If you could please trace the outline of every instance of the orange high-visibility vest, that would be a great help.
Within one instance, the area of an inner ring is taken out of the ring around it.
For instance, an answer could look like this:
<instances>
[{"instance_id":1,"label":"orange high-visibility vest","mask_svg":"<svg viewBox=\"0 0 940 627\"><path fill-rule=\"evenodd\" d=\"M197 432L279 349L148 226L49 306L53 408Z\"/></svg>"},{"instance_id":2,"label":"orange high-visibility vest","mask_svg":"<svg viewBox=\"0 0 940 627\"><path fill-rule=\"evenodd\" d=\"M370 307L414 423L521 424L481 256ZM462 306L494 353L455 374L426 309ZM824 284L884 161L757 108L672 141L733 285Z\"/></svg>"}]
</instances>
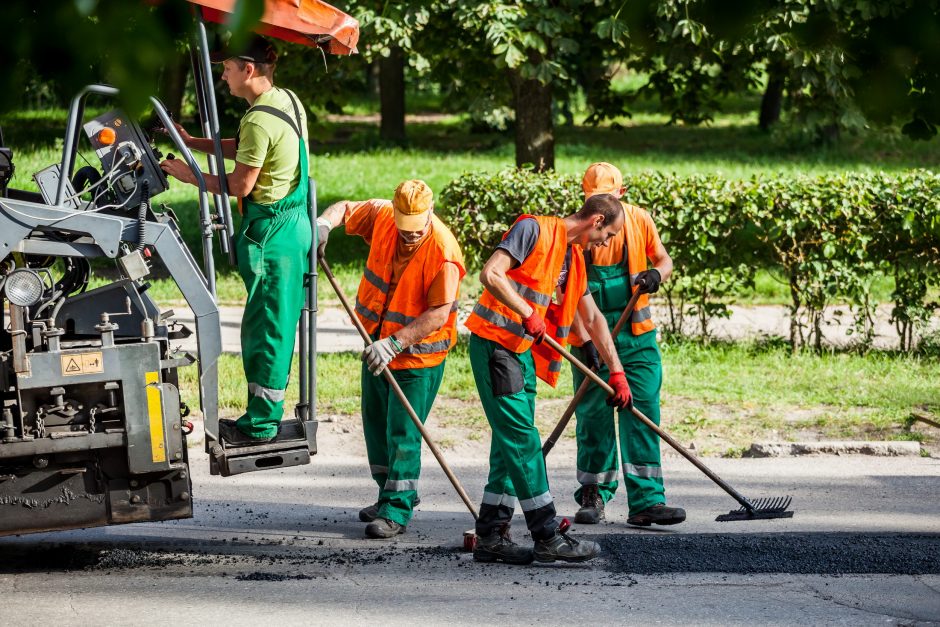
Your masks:
<instances>
[{"instance_id":1,"label":"orange high-visibility vest","mask_svg":"<svg viewBox=\"0 0 940 627\"><path fill-rule=\"evenodd\" d=\"M586 291L586 276L581 248L575 244L572 249L566 292L561 305L554 305L553 314L549 316L548 311L567 250L567 230L563 220L555 217L522 215L515 222L532 217L539 223L539 236L533 249L524 262L507 272L507 277L520 296L543 317L558 341L565 345L579 297ZM533 338L525 333L520 316L485 289L466 323L467 328L476 335L491 340L516 353L522 353L531 347ZM560 361L553 367L551 358L533 350L537 374L552 385L556 383L561 367Z\"/></svg>"},{"instance_id":2,"label":"orange high-visibility vest","mask_svg":"<svg viewBox=\"0 0 940 627\"><path fill-rule=\"evenodd\" d=\"M459 266L461 279L466 273L461 250L450 230L433 213L431 233L414 254L405 269L386 308L392 272L392 262L397 246L398 233L392 211L382 211L376 216L369 254L356 298L355 311L368 333L374 334L381 324L379 338L388 337L414 320L428 309L427 295L432 283L446 262ZM448 319L440 329L434 331L417 343L405 348L389 365L392 370L433 367L441 363L457 339L456 320L457 304L455 300Z\"/></svg>"},{"instance_id":3,"label":"orange high-visibility vest","mask_svg":"<svg viewBox=\"0 0 940 627\"><path fill-rule=\"evenodd\" d=\"M563 348L567 345L572 323L577 313L578 304L586 290L586 269L580 245L573 245L565 292L561 304L555 303L550 304L545 316L547 331ZM563 359L561 354L546 344L543 343L531 346L537 376L555 388L561 372Z\"/></svg>"}]
</instances>

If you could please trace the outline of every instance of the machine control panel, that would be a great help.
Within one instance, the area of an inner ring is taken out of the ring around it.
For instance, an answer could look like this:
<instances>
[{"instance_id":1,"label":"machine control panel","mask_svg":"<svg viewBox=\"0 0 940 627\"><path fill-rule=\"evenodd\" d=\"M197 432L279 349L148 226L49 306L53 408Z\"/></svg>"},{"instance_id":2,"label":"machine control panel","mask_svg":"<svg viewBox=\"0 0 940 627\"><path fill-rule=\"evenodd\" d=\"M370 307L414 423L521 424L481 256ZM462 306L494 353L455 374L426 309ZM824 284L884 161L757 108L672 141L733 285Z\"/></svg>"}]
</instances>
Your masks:
<instances>
[{"instance_id":1,"label":"machine control panel","mask_svg":"<svg viewBox=\"0 0 940 627\"><path fill-rule=\"evenodd\" d=\"M139 126L120 110L112 110L97 117L85 124L83 128L101 162L103 170L102 175L113 180L110 188L116 204L124 208L133 207L140 202L144 187L149 187L149 196L152 197L168 189L168 182L159 165L159 156L151 146Z\"/></svg>"}]
</instances>

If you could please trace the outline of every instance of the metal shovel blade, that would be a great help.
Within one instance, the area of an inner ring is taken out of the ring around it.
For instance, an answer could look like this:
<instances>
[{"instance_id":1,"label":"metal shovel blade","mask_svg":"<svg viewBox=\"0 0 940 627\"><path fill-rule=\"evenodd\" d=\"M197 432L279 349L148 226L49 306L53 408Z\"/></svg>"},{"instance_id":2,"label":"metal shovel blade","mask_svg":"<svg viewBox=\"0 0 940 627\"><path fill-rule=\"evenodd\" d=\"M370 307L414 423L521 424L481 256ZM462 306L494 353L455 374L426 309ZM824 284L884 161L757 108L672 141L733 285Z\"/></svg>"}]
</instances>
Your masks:
<instances>
[{"instance_id":1,"label":"metal shovel blade","mask_svg":"<svg viewBox=\"0 0 940 627\"><path fill-rule=\"evenodd\" d=\"M759 499L750 503L752 507L742 507L727 514L719 515L715 520L719 522L740 521L747 521L761 519L788 518L793 517L794 511L787 511L792 499L788 496L775 498Z\"/></svg>"}]
</instances>

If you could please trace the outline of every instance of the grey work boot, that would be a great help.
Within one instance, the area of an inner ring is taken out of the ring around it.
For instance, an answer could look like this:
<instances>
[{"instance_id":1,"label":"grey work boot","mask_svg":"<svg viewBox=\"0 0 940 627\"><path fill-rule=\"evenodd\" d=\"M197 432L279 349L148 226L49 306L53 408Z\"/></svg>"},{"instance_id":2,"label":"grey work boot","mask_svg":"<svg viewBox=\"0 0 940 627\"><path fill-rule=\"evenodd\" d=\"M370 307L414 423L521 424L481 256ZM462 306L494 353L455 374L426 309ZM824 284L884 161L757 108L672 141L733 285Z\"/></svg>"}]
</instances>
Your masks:
<instances>
[{"instance_id":1,"label":"grey work boot","mask_svg":"<svg viewBox=\"0 0 940 627\"><path fill-rule=\"evenodd\" d=\"M686 512L681 508L676 508L668 507L664 504L658 504L628 517L627 522L629 524L639 526L650 526L651 524L664 525L669 525L678 524L686 520Z\"/></svg>"},{"instance_id":2,"label":"grey work boot","mask_svg":"<svg viewBox=\"0 0 940 627\"><path fill-rule=\"evenodd\" d=\"M591 484L582 486L580 498L581 507L575 515L575 522L583 524L596 524L605 519L605 504L603 498L599 493L598 484Z\"/></svg>"},{"instance_id":3,"label":"grey work boot","mask_svg":"<svg viewBox=\"0 0 940 627\"><path fill-rule=\"evenodd\" d=\"M534 558L532 550L519 545L512 541L509 532L509 525L504 525L487 536L477 536L477 542L472 554L475 561L489 563L499 561L509 564L522 565L531 564Z\"/></svg>"},{"instance_id":4,"label":"grey work boot","mask_svg":"<svg viewBox=\"0 0 940 627\"><path fill-rule=\"evenodd\" d=\"M387 539L406 532L406 527L396 522L383 518L377 518L366 526L365 531L365 535L370 538L379 539Z\"/></svg>"},{"instance_id":5,"label":"grey work boot","mask_svg":"<svg viewBox=\"0 0 940 627\"><path fill-rule=\"evenodd\" d=\"M219 437L228 445L233 447L244 446L249 446L269 443L275 440L276 436L265 438L256 438L243 433L237 426L235 420L223 419L218 420Z\"/></svg>"},{"instance_id":6,"label":"grey work boot","mask_svg":"<svg viewBox=\"0 0 940 627\"><path fill-rule=\"evenodd\" d=\"M557 560L569 562L581 562L589 560L597 556L600 552L600 547L596 542L585 540L578 541L566 533L570 525L566 519L564 519L555 534L549 539L536 541L534 549L534 560L541 562L553 562Z\"/></svg>"},{"instance_id":7,"label":"grey work boot","mask_svg":"<svg viewBox=\"0 0 940 627\"><path fill-rule=\"evenodd\" d=\"M378 517L379 503L377 502L360 510L358 515L360 521L369 523L373 521ZM413 507L417 507L421 501L420 497L416 496Z\"/></svg>"}]
</instances>

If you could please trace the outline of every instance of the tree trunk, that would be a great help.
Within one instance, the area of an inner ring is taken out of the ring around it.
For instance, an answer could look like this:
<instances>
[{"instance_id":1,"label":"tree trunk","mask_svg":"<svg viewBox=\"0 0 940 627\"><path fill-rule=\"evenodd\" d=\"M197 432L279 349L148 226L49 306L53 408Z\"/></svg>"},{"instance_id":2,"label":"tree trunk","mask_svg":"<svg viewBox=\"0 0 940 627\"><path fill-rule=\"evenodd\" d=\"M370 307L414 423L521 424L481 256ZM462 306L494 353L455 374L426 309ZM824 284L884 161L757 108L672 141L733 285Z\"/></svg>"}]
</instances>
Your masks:
<instances>
[{"instance_id":1,"label":"tree trunk","mask_svg":"<svg viewBox=\"0 0 940 627\"><path fill-rule=\"evenodd\" d=\"M768 69L768 82L761 103L759 119L759 126L763 131L768 131L772 125L778 122L781 114L785 81L785 69L779 64L772 64Z\"/></svg>"},{"instance_id":2,"label":"tree trunk","mask_svg":"<svg viewBox=\"0 0 940 627\"><path fill-rule=\"evenodd\" d=\"M551 86L543 84L536 79L522 78L517 70L510 70L510 81L513 92L515 115L515 150L517 167L529 166L538 171L554 169L554 140Z\"/></svg>"},{"instance_id":3,"label":"tree trunk","mask_svg":"<svg viewBox=\"0 0 940 627\"><path fill-rule=\"evenodd\" d=\"M402 143L406 140L405 121L405 108L404 51L396 46L391 48L390 56L381 58L379 62L379 73L381 113L380 136L382 140L398 143Z\"/></svg>"},{"instance_id":4,"label":"tree trunk","mask_svg":"<svg viewBox=\"0 0 940 627\"><path fill-rule=\"evenodd\" d=\"M183 103L187 78L190 67L188 54L183 53L173 54L164 67L160 77L159 96L166 108L177 121L181 120Z\"/></svg>"}]
</instances>

